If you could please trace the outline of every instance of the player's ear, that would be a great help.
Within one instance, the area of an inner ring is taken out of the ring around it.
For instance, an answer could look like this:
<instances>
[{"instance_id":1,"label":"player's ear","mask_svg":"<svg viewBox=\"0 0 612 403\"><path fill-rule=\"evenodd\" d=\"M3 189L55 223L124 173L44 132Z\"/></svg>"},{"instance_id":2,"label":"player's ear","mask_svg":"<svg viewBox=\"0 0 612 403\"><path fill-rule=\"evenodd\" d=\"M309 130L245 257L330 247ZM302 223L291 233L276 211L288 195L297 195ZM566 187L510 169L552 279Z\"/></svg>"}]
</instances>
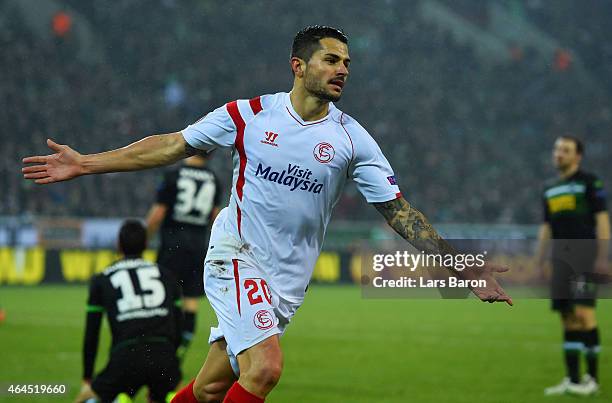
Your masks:
<instances>
[{"instance_id":1,"label":"player's ear","mask_svg":"<svg viewBox=\"0 0 612 403\"><path fill-rule=\"evenodd\" d=\"M291 67L294 75L295 76L300 78L304 76L305 62L301 59L297 57L292 57L290 60Z\"/></svg>"}]
</instances>

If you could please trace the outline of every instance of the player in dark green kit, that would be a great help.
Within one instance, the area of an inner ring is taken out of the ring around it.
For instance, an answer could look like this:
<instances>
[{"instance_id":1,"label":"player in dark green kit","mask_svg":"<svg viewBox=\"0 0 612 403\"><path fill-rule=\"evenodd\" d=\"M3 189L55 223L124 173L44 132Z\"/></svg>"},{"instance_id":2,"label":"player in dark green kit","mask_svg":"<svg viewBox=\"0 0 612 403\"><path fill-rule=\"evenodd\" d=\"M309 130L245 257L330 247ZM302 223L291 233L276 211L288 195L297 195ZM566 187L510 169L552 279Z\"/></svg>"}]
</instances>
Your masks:
<instances>
[{"instance_id":1,"label":"player in dark green kit","mask_svg":"<svg viewBox=\"0 0 612 403\"><path fill-rule=\"evenodd\" d=\"M156 201L149 211L147 218L147 229L150 239L159 229L160 235L160 244L158 252L157 262L161 267L171 271L180 282L183 294L182 305L184 315L181 345L178 351L179 357L182 359L193 338L196 328L196 319L200 298L204 295L203 274L204 261L208 245L208 236L209 228L221 209L220 204L221 191L219 182L214 172L207 167L209 156L194 155L187 159L181 167L166 172L157 193Z\"/></svg>"},{"instance_id":2,"label":"player in dark green kit","mask_svg":"<svg viewBox=\"0 0 612 403\"><path fill-rule=\"evenodd\" d=\"M545 395L555 395L568 393L580 395L591 395L599 390L597 367L598 354L600 349L599 334L595 315L596 275L607 270L608 241L610 237L609 215L606 209L606 198L602 183L595 175L579 170L584 150L583 144L575 137L563 136L556 140L553 152L554 163L560 177L546 184L543 195L544 220L539 233L538 265L543 267L550 238L552 240L552 264L553 268L551 286L552 308L560 313L564 332L563 347L568 376L559 384L545 390ZM586 357L587 371L581 382L579 374L580 355L583 351Z\"/></svg>"},{"instance_id":3,"label":"player in dark green kit","mask_svg":"<svg viewBox=\"0 0 612 403\"><path fill-rule=\"evenodd\" d=\"M181 292L178 282L172 274L141 258L146 245L146 228L137 220L126 220L120 229L118 246L123 258L92 277L88 296L86 326L83 350L83 387L75 402L84 402L91 398L101 402L112 402L118 394L123 392L133 397L143 385L149 388L149 402L163 402L179 383L181 376L176 350L180 341L182 326L182 313L180 307ZM111 353L106 368L94 377L94 367L103 313L107 315L112 337Z\"/></svg>"}]
</instances>

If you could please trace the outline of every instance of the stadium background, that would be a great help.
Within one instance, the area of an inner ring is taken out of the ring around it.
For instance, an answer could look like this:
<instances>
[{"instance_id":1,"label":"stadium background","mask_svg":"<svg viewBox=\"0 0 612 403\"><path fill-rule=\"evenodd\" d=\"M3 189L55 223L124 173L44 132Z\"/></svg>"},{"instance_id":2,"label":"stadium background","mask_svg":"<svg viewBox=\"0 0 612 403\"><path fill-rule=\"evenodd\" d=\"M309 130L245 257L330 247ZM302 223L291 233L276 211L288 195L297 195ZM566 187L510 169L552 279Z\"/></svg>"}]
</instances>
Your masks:
<instances>
[{"instance_id":1,"label":"stadium background","mask_svg":"<svg viewBox=\"0 0 612 403\"><path fill-rule=\"evenodd\" d=\"M541 216L540 190L543 180L554 175L550 162L550 146L557 135L570 133L586 141L586 168L602 175L608 189L612 188L609 138L612 125L612 28L607 22L612 13L611 3L531 0L348 1L322 2L159 0L77 1L0 0L0 252L0 303L9 313L0 327L0 341L8 356L0 372L0 383L56 381L78 386L85 280L113 258L112 246L120 217L143 217L153 200L161 171L97 176L41 188L21 179L21 157L47 152L44 140L48 137L86 153L122 146L147 134L177 131L228 100L289 89L292 76L287 62L292 36L304 25L319 23L343 27L350 37L351 76L340 106L372 132L393 166L403 193L450 237L533 237ZM270 402L307 401L311 389L319 401L479 401L540 401L541 389L561 378L558 323L542 300L529 300L512 308L482 306L470 301L374 301L361 299L357 287L332 285L315 287L286 337L287 371ZM391 237L378 213L365 203L351 184L338 204L315 281L351 283L356 277L351 261L358 241L376 242ZM194 375L205 352L205 328L214 320L208 309L200 322L199 343L184 365L187 375ZM226 152L218 151L212 162L228 192L231 176ZM612 324L608 300L601 303L601 323ZM602 374L612 373L610 358L603 354ZM356 390L349 400L340 393L349 387ZM48 282L76 284L72 286L39 286ZM0 401L18 401L0 393ZM611 344L604 331L604 350Z\"/></svg>"}]
</instances>

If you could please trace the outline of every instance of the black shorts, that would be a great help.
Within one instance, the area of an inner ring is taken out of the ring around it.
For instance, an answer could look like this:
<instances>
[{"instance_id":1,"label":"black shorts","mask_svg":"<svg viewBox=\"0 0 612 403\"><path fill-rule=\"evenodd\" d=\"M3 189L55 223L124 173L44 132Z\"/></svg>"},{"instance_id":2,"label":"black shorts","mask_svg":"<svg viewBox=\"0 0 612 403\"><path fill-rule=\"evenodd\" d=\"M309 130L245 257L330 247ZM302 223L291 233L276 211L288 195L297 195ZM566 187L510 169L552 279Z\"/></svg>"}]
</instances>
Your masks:
<instances>
[{"instance_id":1,"label":"black shorts","mask_svg":"<svg viewBox=\"0 0 612 403\"><path fill-rule=\"evenodd\" d=\"M144 386L148 387L150 399L155 402L165 402L167 394L175 389L181 378L180 365L175 352L175 347L168 342L157 342L148 344L142 344L125 347L113 352L105 369L96 376L91 385L93 390L100 398L102 402L112 402L119 393L126 393L131 397L135 396L139 389Z\"/></svg>"},{"instance_id":2,"label":"black shorts","mask_svg":"<svg viewBox=\"0 0 612 403\"><path fill-rule=\"evenodd\" d=\"M574 248L574 252L570 254L563 254L559 253L553 257L553 268L551 286L552 309L561 312L572 312L575 305L589 306L594 307L596 303L597 285L592 275L594 267L594 253L587 251L587 253L582 253Z\"/></svg>"},{"instance_id":3,"label":"black shorts","mask_svg":"<svg viewBox=\"0 0 612 403\"><path fill-rule=\"evenodd\" d=\"M183 295L189 297L200 297L204 295L203 276L203 269L206 250L206 240L201 239L197 236L188 232L183 232L163 231L161 242L158 254L157 263L163 268L172 272L177 278L182 287Z\"/></svg>"}]
</instances>

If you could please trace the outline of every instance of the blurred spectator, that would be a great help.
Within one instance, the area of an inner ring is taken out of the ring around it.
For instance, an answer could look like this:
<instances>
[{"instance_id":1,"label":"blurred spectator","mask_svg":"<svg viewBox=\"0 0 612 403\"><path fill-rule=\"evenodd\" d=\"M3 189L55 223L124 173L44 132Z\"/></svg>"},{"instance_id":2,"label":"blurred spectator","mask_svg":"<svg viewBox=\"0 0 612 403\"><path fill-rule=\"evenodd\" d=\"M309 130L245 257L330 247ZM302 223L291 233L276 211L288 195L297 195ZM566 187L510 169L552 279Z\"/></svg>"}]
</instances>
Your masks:
<instances>
[{"instance_id":1,"label":"blurred spectator","mask_svg":"<svg viewBox=\"0 0 612 403\"><path fill-rule=\"evenodd\" d=\"M69 14L63 11L59 11L55 13L52 19L52 28L55 35L59 37L63 37L67 35L71 29L72 25L72 20Z\"/></svg>"},{"instance_id":2,"label":"blurred spectator","mask_svg":"<svg viewBox=\"0 0 612 403\"><path fill-rule=\"evenodd\" d=\"M572 57L569 51L563 49L559 49L555 52L554 63L554 68L556 71L563 72L569 69L572 63Z\"/></svg>"},{"instance_id":3,"label":"blurred spectator","mask_svg":"<svg viewBox=\"0 0 612 403\"><path fill-rule=\"evenodd\" d=\"M30 32L19 14L0 14L0 65L0 132L7 137L0 152L0 214L107 216L144 215L158 179L156 171L88 177L50 187L36 187L20 179L20 156L46 152L45 139L49 137L85 153L121 146L145 135L179 130L214 108L239 97L247 97L289 89L291 77L287 57L294 33L307 24L326 23L343 27L349 35L352 59L351 78L339 107L357 118L372 133L393 165L404 195L436 222L541 222L540 204L532 201L543 179L554 174L549 167L549 146L557 135L568 131L585 138L589 163L596 172L612 171L608 138L612 128L612 25L606 19L612 12L612 2L595 2L588 7L566 0L556 2L512 1L513 7L522 6L524 16L573 52L560 55L554 63L564 74L550 74L551 65L539 64L535 49L509 47L512 56L506 64L480 59L469 45L457 43L449 33L418 18L418 2L385 1L365 0L357 7L350 1L296 3L230 0L219 2L156 0L143 5L138 1L91 2L64 0L59 2L89 22L104 58L88 62L65 54L76 51L69 47L58 54L59 43L47 44ZM351 185L336 208L336 218L378 218L376 211L365 204ZM487 25L486 11L479 2L461 1L454 8L469 20ZM213 160L215 171L227 173L219 178L227 185L231 179L230 161L224 154ZM597 91L572 67L574 53L597 82ZM605 183L612 188L612 176Z\"/></svg>"},{"instance_id":4,"label":"blurred spectator","mask_svg":"<svg viewBox=\"0 0 612 403\"><path fill-rule=\"evenodd\" d=\"M180 106L184 103L185 99L185 90L181 84L176 78L172 77L167 81L164 94L166 105L171 108L175 108Z\"/></svg>"}]
</instances>

